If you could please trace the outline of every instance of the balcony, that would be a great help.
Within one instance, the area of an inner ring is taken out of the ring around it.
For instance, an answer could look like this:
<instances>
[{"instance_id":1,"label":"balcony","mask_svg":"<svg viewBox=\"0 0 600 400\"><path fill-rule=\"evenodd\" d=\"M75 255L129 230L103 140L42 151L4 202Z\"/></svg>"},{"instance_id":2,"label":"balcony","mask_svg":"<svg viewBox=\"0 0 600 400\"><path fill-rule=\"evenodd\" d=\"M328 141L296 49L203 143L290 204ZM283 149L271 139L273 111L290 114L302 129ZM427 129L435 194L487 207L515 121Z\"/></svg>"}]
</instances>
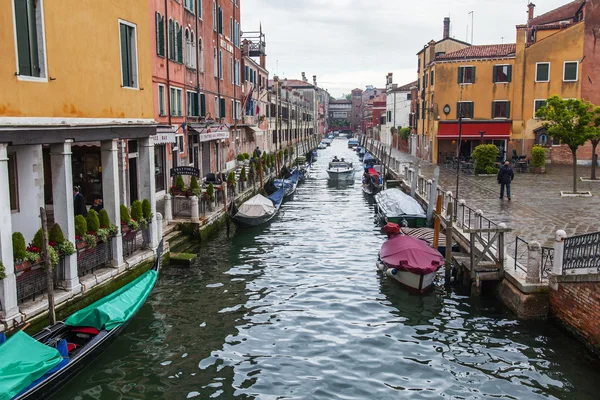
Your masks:
<instances>
[{"instance_id":1,"label":"balcony","mask_svg":"<svg viewBox=\"0 0 600 400\"><path fill-rule=\"evenodd\" d=\"M258 32L244 32L242 39L242 53L244 56L255 57L266 56L266 46L265 35L260 31Z\"/></svg>"}]
</instances>

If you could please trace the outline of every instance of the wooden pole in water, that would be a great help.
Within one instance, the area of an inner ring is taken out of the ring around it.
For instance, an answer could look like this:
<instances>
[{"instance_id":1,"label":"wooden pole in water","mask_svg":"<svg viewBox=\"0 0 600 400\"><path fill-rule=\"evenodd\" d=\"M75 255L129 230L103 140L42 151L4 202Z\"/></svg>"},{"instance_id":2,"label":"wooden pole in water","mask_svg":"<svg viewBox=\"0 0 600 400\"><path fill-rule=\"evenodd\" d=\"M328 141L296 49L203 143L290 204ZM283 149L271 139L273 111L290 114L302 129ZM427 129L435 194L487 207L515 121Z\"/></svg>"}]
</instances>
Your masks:
<instances>
[{"instance_id":1,"label":"wooden pole in water","mask_svg":"<svg viewBox=\"0 0 600 400\"><path fill-rule=\"evenodd\" d=\"M258 171L260 179L260 186L261 190L264 186L263 181L263 172L262 161L259 157L258 166Z\"/></svg>"},{"instance_id":2,"label":"wooden pole in water","mask_svg":"<svg viewBox=\"0 0 600 400\"><path fill-rule=\"evenodd\" d=\"M48 307L50 325L54 325L56 323L55 310L53 288L53 270L51 261L49 253L49 244L48 233L47 218L45 209L41 206L40 213L42 228L43 250L45 264L47 284L48 300Z\"/></svg>"},{"instance_id":3,"label":"wooden pole in water","mask_svg":"<svg viewBox=\"0 0 600 400\"><path fill-rule=\"evenodd\" d=\"M439 240L441 224L440 216L442 211L442 196L438 194L435 208L434 231L433 248L437 250L439 246Z\"/></svg>"},{"instance_id":4,"label":"wooden pole in water","mask_svg":"<svg viewBox=\"0 0 600 400\"><path fill-rule=\"evenodd\" d=\"M447 209L448 213L447 214L446 237L446 251L445 274L445 285L449 285L451 277L452 253L452 248L453 226L453 201L449 201Z\"/></svg>"}]
</instances>

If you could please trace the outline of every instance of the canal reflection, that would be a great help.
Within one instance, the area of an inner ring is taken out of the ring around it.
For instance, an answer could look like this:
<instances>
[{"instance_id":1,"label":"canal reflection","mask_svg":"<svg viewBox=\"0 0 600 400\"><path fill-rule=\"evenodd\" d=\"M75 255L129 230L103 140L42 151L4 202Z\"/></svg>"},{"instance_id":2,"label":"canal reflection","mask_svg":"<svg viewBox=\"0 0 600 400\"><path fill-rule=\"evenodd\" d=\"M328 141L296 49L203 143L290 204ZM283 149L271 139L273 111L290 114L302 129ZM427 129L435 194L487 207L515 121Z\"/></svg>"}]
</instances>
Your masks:
<instances>
[{"instance_id":1,"label":"canal reflection","mask_svg":"<svg viewBox=\"0 0 600 400\"><path fill-rule=\"evenodd\" d=\"M600 364L580 344L547 322L520 322L491 299L472 299L454 291L446 291L439 280L434 291L424 296L411 295L376 270L374 263L385 237L374 221L374 200L362 193L358 171L353 185L329 185L325 168L334 154L359 164L356 154L347 148L344 140L334 140L332 146L320 151L311 176L266 227L234 231L229 239L224 232L195 250L200 255L193 267L164 267L152 297L112 347L57 395L59 399L280 399L355 399L422 398L597 399Z\"/></svg>"}]
</instances>

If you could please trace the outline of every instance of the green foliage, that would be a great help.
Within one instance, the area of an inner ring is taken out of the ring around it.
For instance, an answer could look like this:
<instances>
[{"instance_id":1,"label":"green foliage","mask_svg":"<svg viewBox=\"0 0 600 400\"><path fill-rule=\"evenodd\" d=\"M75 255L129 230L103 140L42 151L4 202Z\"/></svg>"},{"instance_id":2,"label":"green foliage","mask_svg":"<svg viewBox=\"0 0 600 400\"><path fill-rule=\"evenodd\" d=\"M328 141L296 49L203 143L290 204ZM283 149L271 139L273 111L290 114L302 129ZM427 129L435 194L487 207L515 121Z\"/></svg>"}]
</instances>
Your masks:
<instances>
[{"instance_id":1,"label":"green foliage","mask_svg":"<svg viewBox=\"0 0 600 400\"><path fill-rule=\"evenodd\" d=\"M2 280L6 278L6 271L5 267L1 261L0 262L0 280Z\"/></svg>"},{"instance_id":2,"label":"green foliage","mask_svg":"<svg viewBox=\"0 0 600 400\"><path fill-rule=\"evenodd\" d=\"M62 230L59 224L55 223L49 232L49 241L57 244L61 244L66 241Z\"/></svg>"},{"instance_id":3,"label":"green foliage","mask_svg":"<svg viewBox=\"0 0 600 400\"><path fill-rule=\"evenodd\" d=\"M43 249L43 235L41 227L35 234L33 239L31 244L41 250Z\"/></svg>"},{"instance_id":4,"label":"green foliage","mask_svg":"<svg viewBox=\"0 0 600 400\"><path fill-rule=\"evenodd\" d=\"M82 237L87 233L87 222L85 218L81 215L77 215L75 218L75 232L77 236Z\"/></svg>"},{"instance_id":5,"label":"green foliage","mask_svg":"<svg viewBox=\"0 0 600 400\"><path fill-rule=\"evenodd\" d=\"M34 252L26 251L25 258L24 256L24 261L26 261L30 263L30 264L34 264L38 263L41 258L41 254L37 252Z\"/></svg>"},{"instance_id":6,"label":"green foliage","mask_svg":"<svg viewBox=\"0 0 600 400\"><path fill-rule=\"evenodd\" d=\"M91 209L93 210L89 210L86 219L87 224L88 232L97 232L100 228L100 222L97 214L95 210Z\"/></svg>"},{"instance_id":7,"label":"green foliage","mask_svg":"<svg viewBox=\"0 0 600 400\"><path fill-rule=\"evenodd\" d=\"M131 231L132 230L135 231L139 229L139 223L136 221L132 219L131 218L127 225Z\"/></svg>"},{"instance_id":8,"label":"green foliage","mask_svg":"<svg viewBox=\"0 0 600 400\"><path fill-rule=\"evenodd\" d=\"M295 154L294 153L294 146L290 146L289 153L291 155Z\"/></svg>"},{"instance_id":9,"label":"green foliage","mask_svg":"<svg viewBox=\"0 0 600 400\"><path fill-rule=\"evenodd\" d=\"M48 249L48 255L50 259L50 263L52 267L55 267L57 265L58 265L60 259L58 253L53 247L49 246Z\"/></svg>"},{"instance_id":10,"label":"green foliage","mask_svg":"<svg viewBox=\"0 0 600 400\"><path fill-rule=\"evenodd\" d=\"M237 160L240 161L244 161L245 159L244 154L240 153L237 156Z\"/></svg>"},{"instance_id":11,"label":"green foliage","mask_svg":"<svg viewBox=\"0 0 600 400\"><path fill-rule=\"evenodd\" d=\"M185 184L183 178L183 176L179 175L176 178L175 187L180 191L185 191Z\"/></svg>"},{"instance_id":12,"label":"green foliage","mask_svg":"<svg viewBox=\"0 0 600 400\"><path fill-rule=\"evenodd\" d=\"M108 229L109 234L112 236L116 235L119 231L119 229L116 225L112 224L110 224L107 229Z\"/></svg>"},{"instance_id":13,"label":"green foliage","mask_svg":"<svg viewBox=\"0 0 600 400\"><path fill-rule=\"evenodd\" d=\"M233 187L235 187L236 183L236 179L234 171L230 171L228 174L227 178L227 182L228 186ZM245 168L244 166L243 168Z\"/></svg>"},{"instance_id":14,"label":"green foliage","mask_svg":"<svg viewBox=\"0 0 600 400\"><path fill-rule=\"evenodd\" d=\"M125 205L121 204L120 207L120 215L121 223L126 225L130 223L131 217L128 209Z\"/></svg>"},{"instance_id":15,"label":"green foliage","mask_svg":"<svg viewBox=\"0 0 600 400\"><path fill-rule=\"evenodd\" d=\"M199 184L198 180L196 176L192 176L190 183L190 189L192 190L197 189L199 188Z\"/></svg>"},{"instance_id":16,"label":"green foliage","mask_svg":"<svg viewBox=\"0 0 600 400\"><path fill-rule=\"evenodd\" d=\"M284 154L283 150L279 150L278 154L277 155L277 159L278 161L279 159L280 163L283 158Z\"/></svg>"},{"instance_id":17,"label":"green foliage","mask_svg":"<svg viewBox=\"0 0 600 400\"><path fill-rule=\"evenodd\" d=\"M289 150L290 149L286 148L284 150L284 157L287 158L289 154Z\"/></svg>"},{"instance_id":18,"label":"green foliage","mask_svg":"<svg viewBox=\"0 0 600 400\"><path fill-rule=\"evenodd\" d=\"M244 165L240 173L239 180L242 182L246 181L247 178L246 173L246 169ZM252 171L252 166L250 168Z\"/></svg>"},{"instance_id":19,"label":"green foliage","mask_svg":"<svg viewBox=\"0 0 600 400\"><path fill-rule=\"evenodd\" d=\"M410 137L410 128L408 127L404 127L399 130L399 135L401 139L407 142L409 142L408 141Z\"/></svg>"},{"instance_id":20,"label":"green foliage","mask_svg":"<svg viewBox=\"0 0 600 400\"><path fill-rule=\"evenodd\" d=\"M499 171L499 169L491 166L487 166L485 170L485 173L491 175L497 175Z\"/></svg>"},{"instance_id":21,"label":"green foliage","mask_svg":"<svg viewBox=\"0 0 600 400\"><path fill-rule=\"evenodd\" d=\"M97 236L99 242L104 243L102 242L107 242L108 238L110 235L108 229L104 229L100 228L96 233L96 237Z\"/></svg>"},{"instance_id":22,"label":"green foliage","mask_svg":"<svg viewBox=\"0 0 600 400\"><path fill-rule=\"evenodd\" d=\"M56 246L56 248L60 254L64 255L65 256L69 256L76 253L76 250L74 244L69 241L65 240L64 242Z\"/></svg>"},{"instance_id":23,"label":"green foliage","mask_svg":"<svg viewBox=\"0 0 600 400\"><path fill-rule=\"evenodd\" d=\"M143 213L141 201L137 200L136 200L132 203L131 208L131 218L138 222L143 219Z\"/></svg>"},{"instance_id":24,"label":"green foliage","mask_svg":"<svg viewBox=\"0 0 600 400\"><path fill-rule=\"evenodd\" d=\"M245 152L247 153L243 153L244 158L245 160L249 160L251 158L249 153Z\"/></svg>"},{"instance_id":25,"label":"green foliage","mask_svg":"<svg viewBox=\"0 0 600 400\"><path fill-rule=\"evenodd\" d=\"M209 182L209 184L206 192L208 196L211 201L214 200L215 197L214 186L212 182Z\"/></svg>"},{"instance_id":26,"label":"green foliage","mask_svg":"<svg viewBox=\"0 0 600 400\"><path fill-rule=\"evenodd\" d=\"M147 198L142 201L142 206L143 218L148 221L152 219L153 215L150 202Z\"/></svg>"},{"instance_id":27,"label":"green foliage","mask_svg":"<svg viewBox=\"0 0 600 400\"><path fill-rule=\"evenodd\" d=\"M545 166L546 156L546 150L543 148L539 146L534 146L532 150L532 166L538 168L543 167Z\"/></svg>"},{"instance_id":28,"label":"green foliage","mask_svg":"<svg viewBox=\"0 0 600 400\"><path fill-rule=\"evenodd\" d=\"M494 168L495 163L498 155L498 149L495 145L491 144L484 144L476 147L473 151L472 155L475 162L475 174L487 174L488 168Z\"/></svg>"},{"instance_id":29,"label":"green foliage","mask_svg":"<svg viewBox=\"0 0 600 400\"><path fill-rule=\"evenodd\" d=\"M12 236L13 256L14 260L23 260L25 256L26 250L26 243L22 233L18 232L13 232Z\"/></svg>"},{"instance_id":30,"label":"green foliage","mask_svg":"<svg viewBox=\"0 0 600 400\"><path fill-rule=\"evenodd\" d=\"M96 247L97 242L96 241L96 237L93 235L89 234L85 233L82 238L89 248L92 249Z\"/></svg>"},{"instance_id":31,"label":"green foliage","mask_svg":"<svg viewBox=\"0 0 600 400\"><path fill-rule=\"evenodd\" d=\"M256 158L254 159L258 158L258 155L256 150L254 150L253 153L252 158Z\"/></svg>"},{"instance_id":32,"label":"green foliage","mask_svg":"<svg viewBox=\"0 0 600 400\"><path fill-rule=\"evenodd\" d=\"M107 211L104 209L102 209L98 214L100 225L101 228L107 228L111 225L109 217Z\"/></svg>"}]
</instances>

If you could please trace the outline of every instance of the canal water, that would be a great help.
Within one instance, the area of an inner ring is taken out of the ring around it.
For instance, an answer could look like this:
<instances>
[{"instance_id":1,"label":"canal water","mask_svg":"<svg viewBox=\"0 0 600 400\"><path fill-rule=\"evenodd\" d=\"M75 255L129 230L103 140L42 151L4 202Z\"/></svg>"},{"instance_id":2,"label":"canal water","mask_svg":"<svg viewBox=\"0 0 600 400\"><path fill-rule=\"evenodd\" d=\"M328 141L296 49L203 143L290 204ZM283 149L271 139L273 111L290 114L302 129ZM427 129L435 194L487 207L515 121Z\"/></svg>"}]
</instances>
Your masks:
<instances>
[{"instance_id":1,"label":"canal water","mask_svg":"<svg viewBox=\"0 0 600 400\"><path fill-rule=\"evenodd\" d=\"M411 295L377 271L375 265L378 250L385 239L374 220L373 200L362 193L360 163L344 140L336 139L330 148L319 150L319 159L313 167L311 179L299 186L295 196L284 203L278 216L269 225L254 229L233 231L229 239L224 233L194 250L200 255L196 264L190 267L166 266L161 272L157 288L124 333L108 350L55 397L62 399L433 399L441 398L456 399L599 399L600 363L576 341L548 322L521 322L491 299L474 300L457 290L445 290L440 279L433 293L421 296ZM334 185L328 183L325 166L334 155L355 161L357 170L355 183Z\"/></svg>"}]
</instances>

